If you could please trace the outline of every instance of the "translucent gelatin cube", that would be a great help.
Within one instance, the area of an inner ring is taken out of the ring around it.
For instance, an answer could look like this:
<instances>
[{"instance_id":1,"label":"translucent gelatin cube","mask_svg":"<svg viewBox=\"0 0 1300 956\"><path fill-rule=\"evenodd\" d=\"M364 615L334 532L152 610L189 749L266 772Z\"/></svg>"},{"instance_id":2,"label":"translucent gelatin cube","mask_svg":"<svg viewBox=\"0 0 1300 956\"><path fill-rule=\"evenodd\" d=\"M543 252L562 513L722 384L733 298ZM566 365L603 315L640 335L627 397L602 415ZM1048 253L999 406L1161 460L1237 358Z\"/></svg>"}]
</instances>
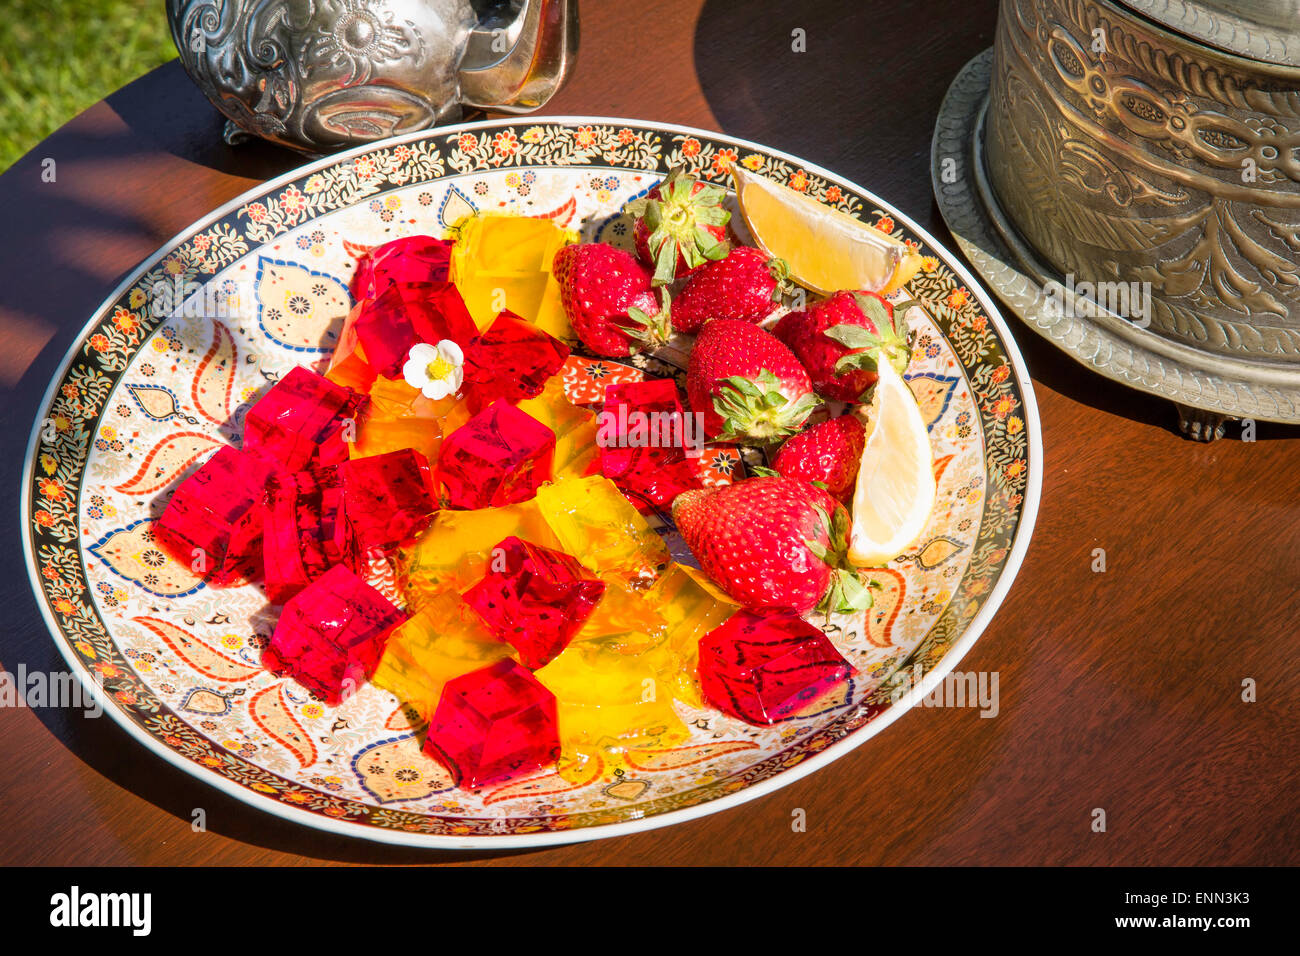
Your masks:
<instances>
[{"instance_id":1,"label":"translucent gelatin cube","mask_svg":"<svg viewBox=\"0 0 1300 956\"><path fill-rule=\"evenodd\" d=\"M377 551L386 553L412 539L426 527L436 508L431 489L430 469L424 456L418 452L408 449L370 457L349 460L339 465L347 552L364 558Z\"/></svg>"},{"instance_id":2,"label":"translucent gelatin cube","mask_svg":"<svg viewBox=\"0 0 1300 956\"><path fill-rule=\"evenodd\" d=\"M590 477L558 480L538 490L537 499L543 515L566 552L576 555L589 568L599 574L614 573L625 579L651 577L668 562L668 551L663 541L610 480L598 475Z\"/></svg>"},{"instance_id":3,"label":"translucent gelatin cube","mask_svg":"<svg viewBox=\"0 0 1300 956\"><path fill-rule=\"evenodd\" d=\"M358 435L358 440L351 446L350 455L353 459L371 457L408 449L418 452L428 460L437 460L442 442L442 432L437 422L421 419L376 419L363 419Z\"/></svg>"},{"instance_id":4,"label":"translucent gelatin cube","mask_svg":"<svg viewBox=\"0 0 1300 956\"><path fill-rule=\"evenodd\" d=\"M553 763L560 755L555 698L526 668L507 658L446 682L429 725L424 751L446 767L459 786L472 789L532 772Z\"/></svg>"},{"instance_id":5,"label":"translucent gelatin cube","mask_svg":"<svg viewBox=\"0 0 1300 956\"><path fill-rule=\"evenodd\" d=\"M376 685L392 692L427 722L431 717L444 685L449 681L471 671L511 656L512 648L492 635L474 612L453 592L441 592L433 597L391 636L372 681Z\"/></svg>"},{"instance_id":6,"label":"translucent gelatin cube","mask_svg":"<svg viewBox=\"0 0 1300 956\"><path fill-rule=\"evenodd\" d=\"M501 312L489 327L473 340L465 350L464 373L464 389L471 413L476 413L500 398L513 403L539 395L546 383L563 365L569 354L569 347L544 331L509 312Z\"/></svg>"},{"instance_id":7,"label":"translucent gelatin cube","mask_svg":"<svg viewBox=\"0 0 1300 956\"><path fill-rule=\"evenodd\" d=\"M441 446L443 431L442 421L457 401L451 397L436 401L426 398L416 389L404 381L378 378L372 387L369 406L361 421L356 440L349 451L352 458L361 458L409 448L421 452L429 462L436 462Z\"/></svg>"},{"instance_id":8,"label":"translucent gelatin cube","mask_svg":"<svg viewBox=\"0 0 1300 956\"><path fill-rule=\"evenodd\" d=\"M556 447L552 470L554 479L586 476L598 472L597 417L592 411L568 401L561 376L556 375L547 381L541 393L535 397L520 401L517 407L551 429L556 435Z\"/></svg>"},{"instance_id":9,"label":"translucent gelatin cube","mask_svg":"<svg viewBox=\"0 0 1300 956\"><path fill-rule=\"evenodd\" d=\"M677 495L684 491L703 487L700 477L700 456L694 452L702 450L703 434L684 413L675 383L670 379L649 379L645 381L609 384L599 423L598 439L602 473L614 482L641 512L668 507ZM696 442L692 454L688 455L688 443Z\"/></svg>"},{"instance_id":10,"label":"translucent gelatin cube","mask_svg":"<svg viewBox=\"0 0 1300 956\"><path fill-rule=\"evenodd\" d=\"M273 477L269 485L263 537L264 579L268 600L273 604L283 604L340 560L341 555L334 546L334 537L341 500L337 466L328 467L294 473L282 472Z\"/></svg>"},{"instance_id":11,"label":"translucent gelatin cube","mask_svg":"<svg viewBox=\"0 0 1300 956\"><path fill-rule=\"evenodd\" d=\"M699 677L704 698L717 709L752 724L766 725L796 714L836 687L846 682L854 670L822 631L789 610L758 612L742 609L699 641Z\"/></svg>"},{"instance_id":12,"label":"translucent gelatin cube","mask_svg":"<svg viewBox=\"0 0 1300 956\"><path fill-rule=\"evenodd\" d=\"M605 588L603 598L574 638L574 642L590 642L619 655L638 655L663 645L669 635L669 623L656 605L615 576L610 576L604 580Z\"/></svg>"},{"instance_id":13,"label":"translucent gelatin cube","mask_svg":"<svg viewBox=\"0 0 1300 956\"><path fill-rule=\"evenodd\" d=\"M533 497L538 487L551 478L556 436L550 429L506 401L497 401L473 417L464 425L444 437L435 477L442 507L473 509L505 505Z\"/></svg>"},{"instance_id":14,"label":"translucent gelatin cube","mask_svg":"<svg viewBox=\"0 0 1300 956\"><path fill-rule=\"evenodd\" d=\"M578 239L577 233L562 229L551 220L520 216L481 215L457 225L457 241L452 253L452 278L464 296L466 303L480 328L487 326L503 308L524 317L549 334L565 341L577 341L561 303L558 284L551 274L551 264L559 248Z\"/></svg>"},{"instance_id":15,"label":"translucent gelatin cube","mask_svg":"<svg viewBox=\"0 0 1300 956\"><path fill-rule=\"evenodd\" d=\"M599 756L604 762L618 764L618 755L631 748L672 746L688 738L688 732L673 709L671 691L650 655L626 655L593 644L575 643L534 674L556 697L563 758L582 763Z\"/></svg>"},{"instance_id":16,"label":"translucent gelatin cube","mask_svg":"<svg viewBox=\"0 0 1300 956\"><path fill-rule=\"evenodd\" d=\"M419 390L401 379L377 379L369 392L370 403L368 411L372 417L389 420L414 419L433 421L442 423L459 401L453 396L435 400L425 397Z\"/></svg>"},{"instance_id":17,"label":"translucent gelatin cube","mask_svg":"<svg viewBox=\"0 0 1300 956\"><path fill-rule=\"evenodd\" d=\"M368 393L378 374L366 359L356 332L356 323L363 311L364 303L358 302L346 317L325 376L337 384L351 388L360 393Z\"/></svg>"},{"instance_id":18,"label":"translucent gelatin cube","mask_svg":"<svg viewBox=\"0 0 1300 956\"><path fill-rule=\"evenodd\" d=\"M391 284L375 298L365 302L355 323L356 337L369 363L379 374L391 379L400 377L411 347L420 342L434 344L443 340L452 340L465 349L477 331L456 287L447 282Z\"/></svg>"},{"instance_id":19,"label":"translucent gelatin cube","mask_svg":"<svg viewBox=\"0 0 1300 956\"><path fill-rule=\"evenodd\" d=\"M430 526L413 545L402 550L397 561L397 574L407 603L414 607L422 606L439 593L446 591L462 592L480 579L487 570L487 560L493 548L506 537L514 536L545 547L559 549L559 542L541 515L534 499L501 507L472 510L442 510L436 514Z\"/></svg>"},{"instance_id":20,"label":"translucent gelatin cube","mask_svg":"<svg viewBox=\"0 0 1300 956\"><path fill-rule=\"evenodd\" d=\"M355 438L358 419L366 398L302 366L297 366L284 375L246 414L242 447L244 451L274 459L290 471L298 471L311 466L336 464L348 458L347 442Z\"/></svg>"},{"instance_id":21,"label":"translucent gelatin cube","mask_svg":"<svg viewBox=\"0 0 1300 956\"><path fill-rule=\"evenodd\" d=\"M698 642L703 636L721 625L738 610L739 605L709 580L702 571L673 562L659 577L647 593L647 599L665 620L667 628L667 644L673 656L673 693L676 698L694 707L704 707L698 680Z\"/></svg>"},{"instance_id":22,"label":"translucent gelatin cube","mask_svg":"<svg viewBox=\"0 0 1300 956\"><path fill-rule=\"evenodd\" d=\"M350 288L354 300L359 301L377 297L389 284L424 283L448 281L453 242L422 235L395 239L371 249L359 259Z\"/></svg>"},{"instance_id":23,"label":"translucent gelatin cube","mask_svg":"<svg viewBox=\"0 0 1300 956\"><path fill-rule=\"evenodd\" d=\"M533 544L513 536L502 540L489 555L486 572L481 580L465 592L464 600L480 617L492 633L515 648L523 665L533 670L547 663L565 648L591 615L604 594L606 585L574 558L560 551Z\"/></svg>"},{"instance_id":24,"label":"translucent gelatin cube","mask_svg":"<svg viewBox=\"0 0 1300 956\"><path fill-rule=\"evenodd\" d=\"M168 554L206 579L210 585L217 587L260 578L263 569L262 540L265 517L266 488L276 470L274 463L225 445L175 489L166 508L155 523L153 529L156 539Z\"/></svg>"},{"instance_id":25,"label":"translucent gelatin cube","mask_svg":"<svg viewBox=\"0 0 1300 956\"><path fill-rule=\"evenodd\" d=\"M284 607L262 661L271 672L290 676L326 703L337 704L351 695L375 671L389 634L406 618L402 612L343 565L336 565L292 598Z\"/></svg>"}]
</instances>

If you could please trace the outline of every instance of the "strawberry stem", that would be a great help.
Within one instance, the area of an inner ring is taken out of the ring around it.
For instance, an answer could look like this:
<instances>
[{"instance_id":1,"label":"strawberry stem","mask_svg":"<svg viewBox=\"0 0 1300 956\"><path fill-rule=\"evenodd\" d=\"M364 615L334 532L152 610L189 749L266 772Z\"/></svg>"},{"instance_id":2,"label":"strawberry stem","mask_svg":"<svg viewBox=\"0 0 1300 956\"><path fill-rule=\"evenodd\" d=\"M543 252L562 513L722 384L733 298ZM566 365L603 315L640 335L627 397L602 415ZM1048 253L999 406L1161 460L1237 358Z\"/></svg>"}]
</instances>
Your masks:
<instances>
[{"instance_id":1,"label":"strawberry stem","mask_svg":"<svg viewBox=\"0 0 1300 956\"><path fill-rule=\"evenodd\" d=\"M721 206L726 193L721 187L705 184L696 189L700 181L680 167L674 167L658 187L659 198L639 201L628 208L641 217L649 233L647 244L655 263L655 271L652 281L656 286L669 284L675 279L679 254L688 268L694 269L706 261L725 258L729 246L706 227L723 228L729 221L730 213Z\"/></svg>"},{"instance_id":2,"label":"strawberry stem","mask_svg":"<svg viewBox=\"0 0 1300 956\"><path fill-rule=\"evenodd\" d=\"M714 409L723 421L722 440L751 440L762 444L772 442L798 432L820 401L813 393L807 392L791 400L780 389L780 382L772 372L763 368L755 379L735 375L724 379L713 401Z\"/></svg>"}]
</instances>

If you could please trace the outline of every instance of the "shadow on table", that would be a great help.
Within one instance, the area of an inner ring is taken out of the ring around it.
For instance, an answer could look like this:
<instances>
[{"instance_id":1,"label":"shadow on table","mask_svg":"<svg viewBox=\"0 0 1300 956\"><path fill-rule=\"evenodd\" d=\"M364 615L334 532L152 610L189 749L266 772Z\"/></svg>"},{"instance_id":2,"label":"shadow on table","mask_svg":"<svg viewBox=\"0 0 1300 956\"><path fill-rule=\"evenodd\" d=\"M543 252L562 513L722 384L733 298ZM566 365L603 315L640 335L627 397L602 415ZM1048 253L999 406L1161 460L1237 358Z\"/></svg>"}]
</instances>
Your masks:
<instances>
[{"instance_id":1,"label":"shadow on table","mask_svg":"<svg viewBox=\"0 0 1300 956\"><path fill-rule=\"evenodd\" d=\"M762 16L754 16L752 5L725 0L706 0L694 32L694 54L697 77L721 131L792 153L862 184L926 226L939 224L930 189L930 149L934 120L948 85L967 61L992 43L997 0L976 0L944 6L943 23L923 23L914 6L883 0L769 0Z\"/></svg>"},{"instance_id":2,"label":"shadow on table","mask_svg":"<svg viewBox=\"0 0 1300 956\"><path fill-rule=\"evenodd\" d=\"M225 119L206 98L184 71L178 60L172 60L107 97L106 102L131 131L133 146L144 152L163 152L223 173L258 179L272 178L311 160L309 156L257 138L236 146L227 145L222 137Z\"/></svg>"}]
</instances>

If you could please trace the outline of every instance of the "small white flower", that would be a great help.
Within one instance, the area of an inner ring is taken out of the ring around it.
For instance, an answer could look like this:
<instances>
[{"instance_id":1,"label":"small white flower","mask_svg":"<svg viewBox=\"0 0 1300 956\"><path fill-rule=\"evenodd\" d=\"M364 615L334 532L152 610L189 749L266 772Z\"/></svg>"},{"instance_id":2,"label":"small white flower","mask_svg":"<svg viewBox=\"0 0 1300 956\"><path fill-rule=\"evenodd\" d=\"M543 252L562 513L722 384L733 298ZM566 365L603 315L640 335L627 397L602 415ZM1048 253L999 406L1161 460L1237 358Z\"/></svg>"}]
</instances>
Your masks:
<instances>
[{"instance_id":1,"label":"small white flower","mask_svg":"<svg viewBox=\"0 0 1300 956\"><path fill-rule=\"evenodd\" d=\"M411 347L403 371L403 377L408 384L420 390L423 396L432 400L442 399L457 392L462 385L464 356L462 350L454 341L443 339L435 345L420 342Z\"/></svg>"}]
</instances>

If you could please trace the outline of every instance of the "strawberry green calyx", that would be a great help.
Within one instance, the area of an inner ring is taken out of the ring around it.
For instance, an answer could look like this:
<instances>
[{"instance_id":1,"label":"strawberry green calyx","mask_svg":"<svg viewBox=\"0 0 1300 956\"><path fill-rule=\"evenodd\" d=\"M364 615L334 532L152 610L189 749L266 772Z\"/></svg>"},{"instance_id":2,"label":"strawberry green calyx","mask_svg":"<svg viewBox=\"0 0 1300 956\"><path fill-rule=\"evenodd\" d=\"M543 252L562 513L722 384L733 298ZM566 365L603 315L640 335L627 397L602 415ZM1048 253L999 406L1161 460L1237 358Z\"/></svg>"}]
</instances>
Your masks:
<instances>
[{"instance_id":1,"label":"strawberry green calyx","mask_svg":"<svg viewBox=\"0 0 1300 956\"><path fill-rule=\"evenodd\" d=\"M629 204L626 211L643 221L648 234L647 245L655 266L652 284L663 285L672 282L676 275L679 253L687 268L694 269L707 261L725 258L729 245L717 236L729 222L730 213L721 206L726 194L722 187L702 183L679 167L673 169L658 187L658 198L646 198Z\"/></svg>"},{"instance_id":2,"label":"strawberry green calyx","mask_svg":"<svg viewBox=\"0 0 1300 956\"><path fill-rule=\"evenodd\" d=\"M773 373L764 368L754 379L734 375L721 380L722 386L713 399L714 411L724 420L720 438L726 440L750 440L761 444L775 441L800 431L811 412L821 403L815 394L807 392L791 400L780 389L780 382Z\"/></svg>"},{"instance_id":3,"label":"strawberry green calyx","mask_svg":"<svg viewBox=\"0 0 1300 956\"><path fill-rule=\"evenodd\" d=\"M666 290L660 290L661 304L659 311L652 315L639 308L634 307L627 309L628 323L620 327L636 343L638 348L653 349L666 343L672 333L670 321L670 300Z\"/></svg>"},{"instance_id":4,"label":"strawberry green calyx","mask_svg":"<svg viewBox=\"0 0 1300 956\"><path fill-rule=\"evenodd\" d=\"M848 536L850 519L847 510L837 503L832 514L828 514L823 507L815 507L821 529L825 529L831 547L822 546L817 540L806 540L805 544L813 555L832 568L830 583L816 609L824 613L853 613L869 609L873 604L872 588L879 586L862 578L858 571L851 566L847 557Z\"/></svg>"},{"instance_id":5,"label":"strawberry green calyx","mask_svg":"<svg viewBox=\"0 0 1300 956\"><path fill-rule=\"evenodd\" d=\"M767 268L775 283L771 296L772 302L780 302L795 293L795 284L790 276L788 263L782 259L774 257L767 261Z\"/></svg>"},{"instance_id":6,"label":"strawberry green calyx","mask_svg":"<svg viewBox=\"0 0 1300 956\"><path fill-rule=\"evenodd\" d=\"M855 294L854 298L863 314L871 320L879 331L873 332L861 326L850 324L835 325L825 330L824 335L849 348L859 350L843 356L835 364L834 371L837 375L860 369L875 371L881 358L887 360L902 375L910 362L912 339L905 318L906 309L916 304L912 299L894 306L892 318L879 300L871 296Z\"/></svg>"},{"instance_id":7,"label":"strawberry green calyx","mask_svg":"<svg viewBox=\"0 0 1300 956\"><path fill-rule=\"evenodd\" d=\"M872 589L879 586L874 582L865 582L856 570L848 568L838 568L833 571L830 585L816 609L825 613L854 613L866 610L873 606L874 600Z\"/></svg>"}]
</instances>

